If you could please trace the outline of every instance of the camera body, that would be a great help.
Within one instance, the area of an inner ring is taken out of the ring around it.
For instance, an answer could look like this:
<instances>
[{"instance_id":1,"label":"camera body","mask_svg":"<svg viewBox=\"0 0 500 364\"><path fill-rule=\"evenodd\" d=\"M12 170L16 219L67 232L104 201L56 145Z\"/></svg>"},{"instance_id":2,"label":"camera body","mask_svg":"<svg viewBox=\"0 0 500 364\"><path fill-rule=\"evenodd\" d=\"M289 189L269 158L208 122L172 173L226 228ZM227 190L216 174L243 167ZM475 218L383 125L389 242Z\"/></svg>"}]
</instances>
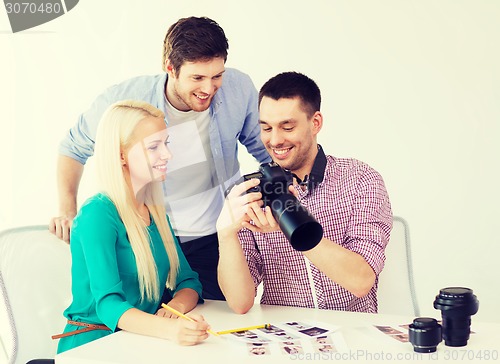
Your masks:
<instances>
[{"instance_id":1,"label":"camera body","mask_svg":"<svg viewBox=\"0 0 500 364\"><path fill-rule=\"evenodd\" d=\"M289 188L293 183L293 176L290 170L281 168L279 165L274 162L260 164L259 171L244 175L242 180L246 181L256 178L260 180L260 184L248 190L247 192L261 192L264 206L271 206L273 201L277 199L281 195L290 193Z\"/></svg>"},{"instance_id":2,"label":"camera body","mask_svg":"<svg viewBox=\"0 0 500 364\"><path fill-rule=\"evenodd\" d=\"M261 192L263 201L265 206L269 206L282 231L291 244L294 249L301 251L309 250L316 246L321 240L323 236L323 229L313 216L300 203L289 190L289 186L293 185L293 176L291 171L282 168L274 162L261 164L257 172L244 175L243 180L245 181L256 178L260 179L260 184L248 190L247 193L254 192Z\"/></svg>"}]
</instances>

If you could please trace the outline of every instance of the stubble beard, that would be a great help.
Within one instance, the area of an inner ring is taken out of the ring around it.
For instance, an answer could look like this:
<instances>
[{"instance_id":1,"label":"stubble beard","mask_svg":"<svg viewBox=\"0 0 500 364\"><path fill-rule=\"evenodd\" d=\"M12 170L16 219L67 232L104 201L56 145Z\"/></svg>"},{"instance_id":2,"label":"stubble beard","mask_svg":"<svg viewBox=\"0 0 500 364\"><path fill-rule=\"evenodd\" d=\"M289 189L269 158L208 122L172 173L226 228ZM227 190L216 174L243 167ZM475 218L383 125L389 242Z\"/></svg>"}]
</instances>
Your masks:
<instances>
[{"instance_id":1,"label":"stubble beard","mask_svg":"<svg viewBox=\"0 0 500 364\"><path fill-rule=\"evenodd\" d=\"M175 99L179 102L185 107L188 109L183 111L190 111L192 110L196 112L201 112L206 110L210 107L212 100L213 96L211 96L209 102L208 102L206 107L200 108L198 108L193 105L194 103L189 101L189 98L187 101L180 93L175 85L173 90ZM193 97L195 98L196 97L192 91L189 95L189 97Z\"/></svg>"}]
</instances>

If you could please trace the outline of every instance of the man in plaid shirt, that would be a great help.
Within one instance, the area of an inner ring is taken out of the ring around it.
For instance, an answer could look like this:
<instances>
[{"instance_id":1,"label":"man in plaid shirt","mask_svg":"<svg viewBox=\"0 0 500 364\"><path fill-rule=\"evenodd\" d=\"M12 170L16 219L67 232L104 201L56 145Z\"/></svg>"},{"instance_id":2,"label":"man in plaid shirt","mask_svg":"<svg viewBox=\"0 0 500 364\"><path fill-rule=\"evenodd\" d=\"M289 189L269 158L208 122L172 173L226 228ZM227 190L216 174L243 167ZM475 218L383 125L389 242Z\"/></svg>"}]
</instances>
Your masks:
<instances>
[{"instance_id":1,"label":"man in plaid shirt","mask_svg":"<svg viewBox=\"0 0 500 364\"><path fill-rule=\"evenodd\" d=\"M235 312L245 313L253 306L257 286L263 282L263 295L260 303L268 304L377 313L377 289L378 277L384 266L385 256L384 252L392 226L392 213L389 198L382 178L379 173L363 162L326 155L316 140L323 124L323 117L320 111L321 95L317 84L305 75L288 71L271 78L260 90L259 103L261 138L274 162L294 173L294 185L289 189L324 228L323 238L317 245L304 251L294 249L281 231L268 206L262 209L262 194L258 192L245 193L259 184L260 179L252 179L235 186L228 195L217 225L220 255L218 269L219 283L229 305Z\"/></svg>"}]
</instances>

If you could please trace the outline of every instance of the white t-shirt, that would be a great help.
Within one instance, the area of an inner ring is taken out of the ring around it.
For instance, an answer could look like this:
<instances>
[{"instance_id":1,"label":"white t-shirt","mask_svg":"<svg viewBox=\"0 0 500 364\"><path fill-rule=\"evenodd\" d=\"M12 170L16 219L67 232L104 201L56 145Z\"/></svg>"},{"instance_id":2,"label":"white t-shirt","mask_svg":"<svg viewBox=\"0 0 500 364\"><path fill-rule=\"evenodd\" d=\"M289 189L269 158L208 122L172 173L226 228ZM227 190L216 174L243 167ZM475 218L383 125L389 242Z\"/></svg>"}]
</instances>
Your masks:
<instances>
[{"instance_id":1,"label":"white t-shirt","mask_svg":"<svg viewBox=\"0 0 500 364\"><path fill-rule=\"evenodd\" d=\"M210 146L209 131L210 116L209 109L203 112L189 111L185 112L177 110L167 101L166 119L168 120L169 148L172 154L172 159L168 162L166 179L164 185L164 191L166 199L166 208L176 235L193 237L209 235L216 232L215 224L223 205L223 194L218 182L213 158Z\"/></svg>"}]
</instances>

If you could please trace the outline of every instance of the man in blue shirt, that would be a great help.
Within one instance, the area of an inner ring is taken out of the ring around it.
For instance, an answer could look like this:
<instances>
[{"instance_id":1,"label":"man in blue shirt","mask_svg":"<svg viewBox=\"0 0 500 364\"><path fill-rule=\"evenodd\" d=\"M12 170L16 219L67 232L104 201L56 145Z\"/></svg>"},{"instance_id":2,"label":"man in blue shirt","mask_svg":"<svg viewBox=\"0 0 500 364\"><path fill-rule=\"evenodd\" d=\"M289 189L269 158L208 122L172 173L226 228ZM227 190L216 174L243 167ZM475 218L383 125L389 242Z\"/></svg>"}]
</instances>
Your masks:
<instances>
[{"instance_id":1,"label":"man in blue shirt","mask_svg":"<svg viewBox=\"0 0 500 364\"><path fill-rule=\"evenodd\" d=\"M71 128L60 146L57 172L60 206L60 215L51 219L49 229L58 237L69 242L72 221L77 211L77 192L86 161L93 153L97 126L104 111L109 105L119 100L130 99L143 100L165 112L170 136L170 148L173 156L164 187L166 209L184 253L193 270L198 272L203 288L203 297L210 299L224 299L217 282L218 244L215 224L223 205L223 193L239 176L239 163L237 157L237 142L241 142L259 162L268 162L270 158L260 139L260 127L258 123L258 93L248 75L234 69L225 68L228 44L223 30L216 22L205 17L182 18L168 29L164 43L163 60L164 74L152 76L140 76L113 86L104 91L80 117L77 124Z\"/></svg>"}]
</instances>

